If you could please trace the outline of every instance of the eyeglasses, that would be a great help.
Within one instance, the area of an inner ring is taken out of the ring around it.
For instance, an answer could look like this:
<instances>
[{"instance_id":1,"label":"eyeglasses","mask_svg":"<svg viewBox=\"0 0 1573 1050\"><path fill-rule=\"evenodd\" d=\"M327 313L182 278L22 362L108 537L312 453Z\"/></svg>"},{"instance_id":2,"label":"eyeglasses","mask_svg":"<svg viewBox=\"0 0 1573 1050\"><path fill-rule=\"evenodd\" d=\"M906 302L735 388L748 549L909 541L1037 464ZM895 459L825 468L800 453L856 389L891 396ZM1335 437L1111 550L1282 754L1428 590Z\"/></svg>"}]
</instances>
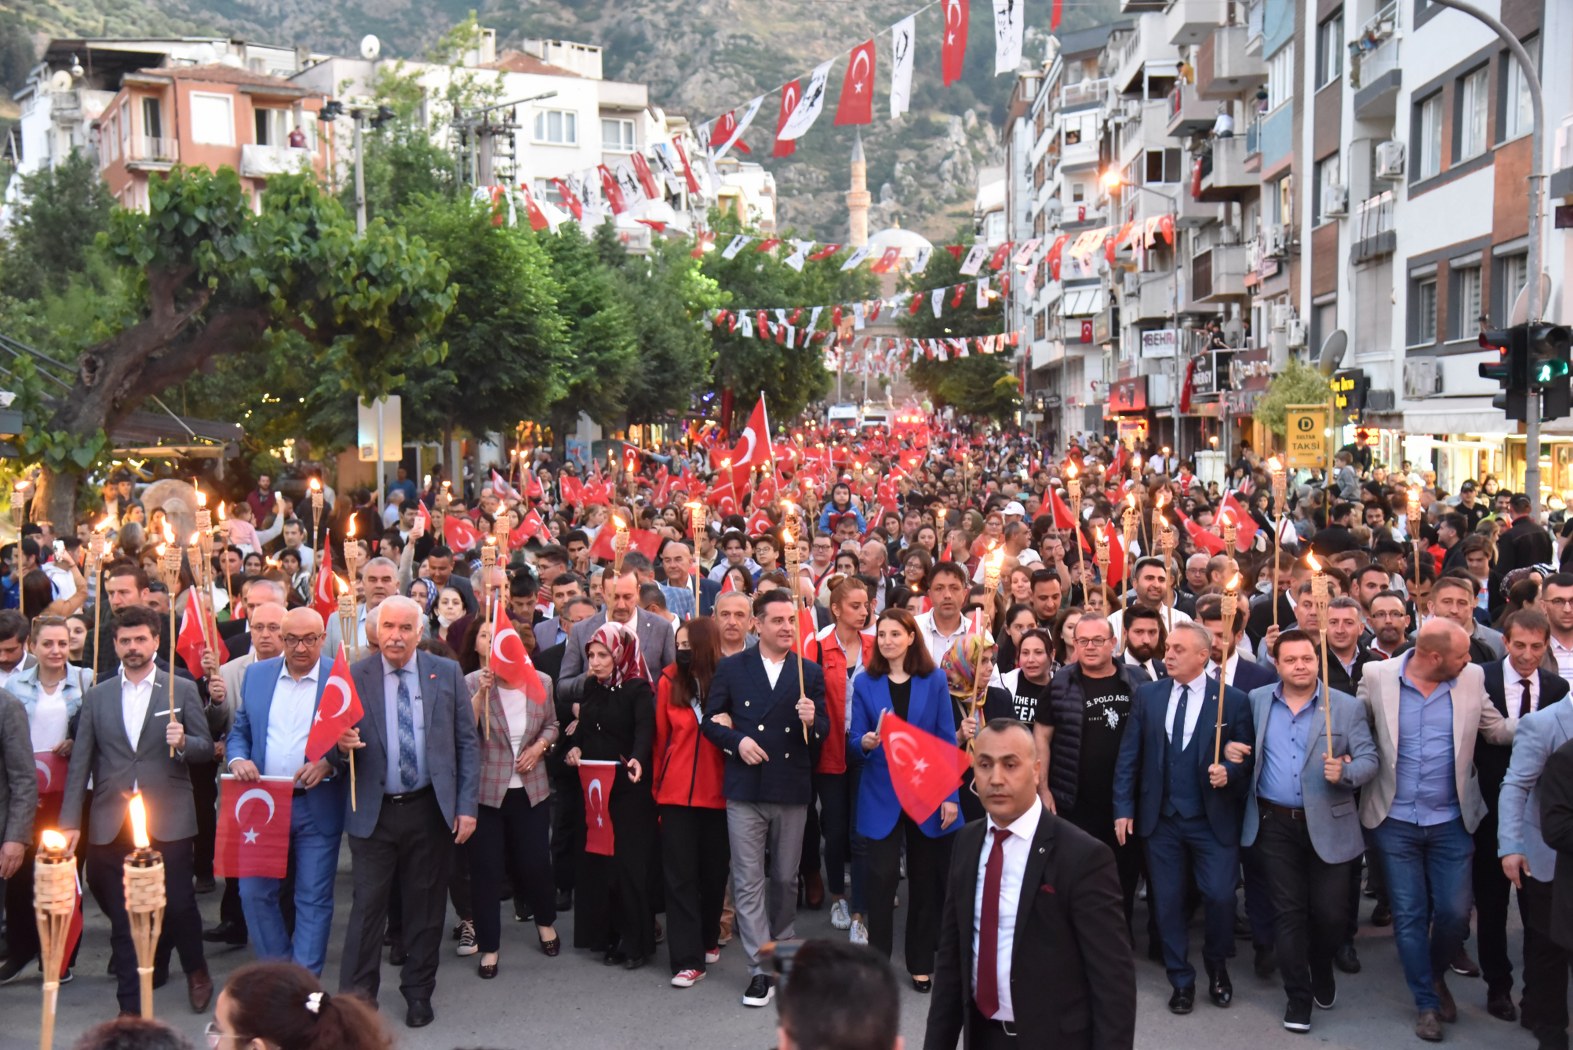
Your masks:
<instances>
[{"instance_id":1,"label":"eyeglasses","mask_svg":"<svg viewBox=\"0 0 1573 1050\"><path fill-rule=\"evenodd\" d=\"M204 1033L208 1046L213 1050L217 1050L224 1040L243 1040L247 1038L237 1034L225 1033L219 1029L216 1022L211 1021L205 1026Z\"/></svg>"},{"instance_id":2,"label":"eyeglasses","mask_svg":"<svg viewBox=\"0 0 1573 1050\"><path fill-rule=\"evenodd\" d=\"M1573 598L1548 598L1543 600L1545 604L1552 607L1561 608L1573 606Z\"/></svg>"},{"instance_id":3,"label":"eyeglasses","mask_svg":"<svg viewBox=\"0 0 1573 1050\"><path fill-rule=\"evenodd\" d=\"M1075 645L1081 647L1098 647L1112 643L1112 638L1108 637L1097 637L1095 638L1079 638L1074 640Z\"/></svg>"},{"instance_id":4,"label":"eyeglasses","mask_svg":"<svg viewBox=\"0 0 1573 1050\"><path fill-rule=\"evenodd\" d=\"M319 634L313 634L307 636L285 635L283 639L283 644L287 647L302 647L309 646L316 643L321 640L323 636Z\"/></svg>"}]
</instances>

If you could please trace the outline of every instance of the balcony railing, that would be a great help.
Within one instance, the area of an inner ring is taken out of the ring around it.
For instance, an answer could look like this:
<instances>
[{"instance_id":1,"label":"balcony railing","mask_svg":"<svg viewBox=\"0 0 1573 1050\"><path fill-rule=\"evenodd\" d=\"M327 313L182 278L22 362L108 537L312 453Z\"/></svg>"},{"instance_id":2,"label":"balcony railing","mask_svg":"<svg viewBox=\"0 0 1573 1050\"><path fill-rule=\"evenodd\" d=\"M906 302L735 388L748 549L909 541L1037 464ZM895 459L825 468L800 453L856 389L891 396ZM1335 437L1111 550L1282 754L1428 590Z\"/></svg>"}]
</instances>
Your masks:
<instances>
[{"instance_id":1,"label":"balcony railing","mask_svg":"<svg viewBox=\"0 0 1573 1050\"><path fill-rule=\"evenodd\" d=\"M1395 203L1393 191L1388 190L1368 198L1357 205L1354 217L1355 242L1353 255L1356 262L1392 253L1396 249Z\"/></svg>"},{"instance_id":2,"label":"balcony railing","mask_svg":"<svg viewBox=\"0 0 1573 1050\"><path fill-rule=\"evenodd\" d=\"M1107 79L1085 80L1061 89L1061 107L1066 108L1100 102L1105 98L1108 88Z\"/></svg>"},{"instance_id":3,"label":"balcony railing","mask_svg":"<svg viewBox=\"0 0 1573 1050\"><path fill-rule=\"evenodd\" d=\"M175 163L178 159L178 146L173 138L142 135L137 135L130 138L125 158L128 163L142 162L149 163Z\"/></svg>"}]
</instances>

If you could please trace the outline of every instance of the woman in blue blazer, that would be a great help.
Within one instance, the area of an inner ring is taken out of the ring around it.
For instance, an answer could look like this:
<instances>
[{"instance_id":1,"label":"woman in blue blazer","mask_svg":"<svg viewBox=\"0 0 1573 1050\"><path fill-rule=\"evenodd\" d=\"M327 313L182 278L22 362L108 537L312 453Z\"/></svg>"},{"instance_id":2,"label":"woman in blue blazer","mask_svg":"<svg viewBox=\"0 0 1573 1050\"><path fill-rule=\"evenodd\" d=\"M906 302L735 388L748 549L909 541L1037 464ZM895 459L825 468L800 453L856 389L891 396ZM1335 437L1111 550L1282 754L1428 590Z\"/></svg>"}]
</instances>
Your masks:
<instances>
[{"instance_id":1,"label":"woman in blue blazer","mask_svg":"<svg viewBox=\"0 0 1573 1050\"><path fill-rule=\"evenodd\" d=\"M879 615L875 649L866 672L853 681L852 739L858 741L863 764L856 805L856 831L868 840L869 942L888 958L892 954L894 899L899 884L902 847L906 848L909 897L906 924L906 961L915 989L927 993L931 988L950 853L950 833L959 828L959 795L955 793L922 823L916 823L900 809L879 730L882 715L890 710L915 727L953 744L956 730L944 674L937 670L911 614L891 607Z\"/></svg>"}]
</instances>

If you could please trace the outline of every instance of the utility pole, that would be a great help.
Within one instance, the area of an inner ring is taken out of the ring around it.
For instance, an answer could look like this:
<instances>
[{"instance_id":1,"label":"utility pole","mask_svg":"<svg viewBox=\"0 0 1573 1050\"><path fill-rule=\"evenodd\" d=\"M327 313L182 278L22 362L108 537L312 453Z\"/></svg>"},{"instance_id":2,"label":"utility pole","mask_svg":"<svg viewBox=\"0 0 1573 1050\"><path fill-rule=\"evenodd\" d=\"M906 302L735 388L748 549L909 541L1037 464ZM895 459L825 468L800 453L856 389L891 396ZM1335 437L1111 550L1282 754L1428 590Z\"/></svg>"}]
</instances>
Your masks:
<instances>
[{"instance_id":1,"label":"utility pole","mask_svg":"<svg viewBox=\"0 0 1573 1050\"><path fill-rule=\"evenodd\" d=\"M1545 304L1541 301L1542 233L1546 179L1544 163L1545 110L1541 83L1533 61L1521 42L1499 19L1465 0L1432 0L1439 6L1450 8L1470 16L1492 29L1511 52L1523 71L1532 106L1531 169L1529 176L1529 208L1526 247L1528 279L1526 320L1530 323L1539 322ZM1538 389L1532 382L1528 389L1526 417L1526 446L1525 491L1531 502L1531 512L1538 523L1541 515L1540 436L1541 397Z\"/></svg>"},{"instance_id":2,"label":"utility pole","mask_svg":"<svg viewBox=\"0 0 1573 1050\"><path fill-rule=\"evenodd\" d=\"M364 111L358 107L352 111L353 129L354 190L357 236L363 236L367 226L363 155L363 143Z\"/></svg>"}]
</instances>

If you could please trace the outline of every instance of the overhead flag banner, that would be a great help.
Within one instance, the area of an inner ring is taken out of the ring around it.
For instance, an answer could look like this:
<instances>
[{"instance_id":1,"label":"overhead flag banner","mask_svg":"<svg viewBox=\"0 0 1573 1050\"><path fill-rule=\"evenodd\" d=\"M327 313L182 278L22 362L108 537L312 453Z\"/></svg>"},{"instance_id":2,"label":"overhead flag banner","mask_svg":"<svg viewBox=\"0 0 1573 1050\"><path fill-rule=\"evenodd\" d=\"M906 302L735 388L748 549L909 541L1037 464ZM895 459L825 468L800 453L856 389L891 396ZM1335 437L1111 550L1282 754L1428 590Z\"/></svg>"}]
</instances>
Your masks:
<instances>
[{"instance_id":1,"label":"overhead flag banner","mask_svg":"<svg viewBox=\"0 0 1573 1050\"><path fill-rule=\"evenodd\" d=\"M813 70L806 88L796 107L778 132L778 139L792 141L802 137L816 122L824 105L828 78L832 63L827 61Z\"/></svg>"},{"instance_id":2,"label":"overhead flag banner","mask_svg":"<svg viewBox=\"0 0 1573 1050\"><path fill-rule=\"evenodd\" d=\"M740 142L741 137L753 121L763 103L763 96L757 96L748 103L741 118L735 117L734 113L729 113L718 120L716 130L712 138L712 146L717 138L723 141L714 154L716 160L722 159L735 143L742 152L752 152L745 143ZM730 134L723 134L724 130Z\"/></svg>"},{"instance_id":3,"label":"overhead flag banner","mask_svg":"<svg viewBox=\"0 0 1573 1050\"><path fill-rule=\"evenodd\" d=\"M970 0L944 0L943 6L942 69L943 83L948 87L961 78L965 57L970 9Z\"/></svg>"},{"instance_id":4,"label":"overhead flag banner","mask_svg":"<svg viewBox=\"0 0 1573 1050\"><path fill-rule=\"evenodd\" d=\"M995 41L995 75L1014 73L1022 62L1025 0L993 0Z\"/></svg>"},{"instance_id":5,"label":"overhead flag banner","mask_svg":"<svg viewBox=\"0 0 1573 1050\"><path fill-rule=\"evenodd\" d=\"M875 76L875 43L872 38L852 50L849 61L834 122L838 126L871 124L873 119L873 100Z\"/></svg>"},{"instance_id":6,"label":"overhead flag banner","mask_svg":"<svg viewBox=\"0 0 1573 1050\"><path fill-rule=\"evenodd\" d=\"M913 67L913 47L915 35L915 15L910 15L892 25L892 64L890 94L890 118L895 119L908 112L910 104Z\"/></svg>"},{"instance_id":7,"label":"overhead flag banner","mask_svg":"<svg viewBox=\"0 0 1573 1050\"><path fill-rule=\"evenodd\" d=\"M776 130L776 138L771 155L778 158L792 155L795 151L795 141L781 138L780 133L795 109L802 94L800 78L791 81L782 87Z\"/></svg>"}]
</instances>

